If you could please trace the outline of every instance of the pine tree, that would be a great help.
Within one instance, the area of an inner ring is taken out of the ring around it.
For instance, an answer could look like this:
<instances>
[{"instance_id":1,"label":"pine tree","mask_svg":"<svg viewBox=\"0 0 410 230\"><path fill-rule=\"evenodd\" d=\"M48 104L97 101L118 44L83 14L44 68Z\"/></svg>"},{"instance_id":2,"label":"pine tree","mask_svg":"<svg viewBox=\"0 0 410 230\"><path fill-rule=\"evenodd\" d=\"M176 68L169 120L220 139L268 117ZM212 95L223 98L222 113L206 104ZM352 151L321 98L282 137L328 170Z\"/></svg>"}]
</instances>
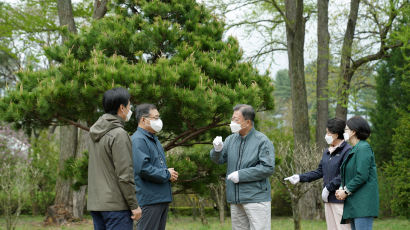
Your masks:
<instances>
[{"instance_id":1,"label":"pine tree","mask_svg":"<svg viewBox=\"0 0 410 230\"><path fill-rule=\"evenodd\" d=\"M165 149L209 141L209 137L204 134L213 129L225 125L231 116L233 104L242 103L250 104L259 110L273 109L272 87L271 80L267 74L262 75L249 63L243 61L242 52L236 39L232 37L224 38L224 23L214 16L203 6L192 0L160 1L129 1L119 0L114 2L112 10L101 20L92 21L90 25L82 28L77 35L66 34L70 37L62 45L46 48L46 56L59 64L48 69L39 71L26 70L18 73L20 81L15 90L9 91L0 103L2 119L28 129L35 127L45 127L53 123L64 124L82 120L92 125L103 112L101 100L103 92L114 87L127 87L132 97L131 103L151 102L157 105L165 125L161 137L167 141ZM134 119L125 127L130 131L134 131L138 125Z\"/></svg>"}]
</instances>

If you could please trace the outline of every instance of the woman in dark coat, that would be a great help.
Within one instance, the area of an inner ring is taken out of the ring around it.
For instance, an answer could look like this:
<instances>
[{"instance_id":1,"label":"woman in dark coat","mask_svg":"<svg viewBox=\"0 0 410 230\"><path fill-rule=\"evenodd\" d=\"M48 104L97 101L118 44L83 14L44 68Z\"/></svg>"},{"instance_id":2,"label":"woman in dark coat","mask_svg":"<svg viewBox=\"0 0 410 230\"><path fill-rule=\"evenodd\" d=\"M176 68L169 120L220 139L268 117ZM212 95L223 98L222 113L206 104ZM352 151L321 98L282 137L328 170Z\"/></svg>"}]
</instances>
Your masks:
<instances>
[{"instance_id":1,"label":"woman in dark coat","mask_svg":"<svg viewBox=\"0 0 410 230\"><path fill-rule=\"evenodd\" d=\"M351 222L352 230L372 230L373 219L378 216L379 204L379 199L377 173L374 154L369 144L366 140L370 135L370 127L366 120L359 116L355 116L347 121L344 136L345 140L349 141L353 147L341 167L341 185L336 194L337 199L345 201L344 206L343 215L341 223Z\"/></svg>"}]
</instances>

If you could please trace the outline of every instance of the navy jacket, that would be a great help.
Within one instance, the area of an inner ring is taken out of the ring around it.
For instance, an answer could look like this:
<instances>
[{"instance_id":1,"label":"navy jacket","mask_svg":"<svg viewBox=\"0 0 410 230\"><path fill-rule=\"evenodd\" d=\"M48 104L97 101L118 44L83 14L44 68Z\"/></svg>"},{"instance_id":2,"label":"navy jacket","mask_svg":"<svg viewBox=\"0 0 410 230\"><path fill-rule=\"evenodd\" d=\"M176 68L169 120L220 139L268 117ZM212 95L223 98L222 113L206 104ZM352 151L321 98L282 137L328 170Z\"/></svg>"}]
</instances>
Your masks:
<instances>
[{"instance_id":1,"label":"navy jacket","mask_svg":"<svg viewBox=\"0 0 410 230\"><path fill-rule=\"evenodd\" d=\"M330 193L329 192L328 201L330 203L344 203L340 200L337 200L335 196L335 192L339 187L341 183L340 168L343 162L347 157L352 147L348 143L344 142L334 151L331 155L328 149L325 150L323 154L322 159L317 169L300 175L300 182L310 182L319 179L323 177L323 182L326 187Z\"/></svg>"},{"instance_id":2,"label":"navy jacket","mask_svg":"<svg viewBox=\"0 0 410 230\"><path fill-rule=\"evenodd\" d=\"M133 158L134 176L136 187L138 204L143 207L143 206L155 204L172 202L172 198L171 185L169 180L170 176L166 162L164 151L161 144L158 139L157 136L139 127L137 130L131 137Z\"/></svg>"}]
</instances>

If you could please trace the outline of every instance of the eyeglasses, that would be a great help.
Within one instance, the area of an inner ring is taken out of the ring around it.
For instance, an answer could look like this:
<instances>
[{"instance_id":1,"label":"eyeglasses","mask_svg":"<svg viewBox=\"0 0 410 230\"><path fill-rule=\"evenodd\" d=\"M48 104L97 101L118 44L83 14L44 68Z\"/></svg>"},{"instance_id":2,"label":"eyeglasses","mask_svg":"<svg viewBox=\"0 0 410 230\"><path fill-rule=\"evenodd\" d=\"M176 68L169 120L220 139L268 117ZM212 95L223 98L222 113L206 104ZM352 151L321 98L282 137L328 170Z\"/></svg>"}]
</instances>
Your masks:
<instances>
[{"instance_id":1,"label":"eyeglasses","mask_svg":"<svg viewBox=\"0 0 410 230\"><path fill-rule=\"evenodd\" d=\"M146 118L156 119L156 120L160 119L159 115L158 117L142 116Z\"/></svg>"}]
</instances>

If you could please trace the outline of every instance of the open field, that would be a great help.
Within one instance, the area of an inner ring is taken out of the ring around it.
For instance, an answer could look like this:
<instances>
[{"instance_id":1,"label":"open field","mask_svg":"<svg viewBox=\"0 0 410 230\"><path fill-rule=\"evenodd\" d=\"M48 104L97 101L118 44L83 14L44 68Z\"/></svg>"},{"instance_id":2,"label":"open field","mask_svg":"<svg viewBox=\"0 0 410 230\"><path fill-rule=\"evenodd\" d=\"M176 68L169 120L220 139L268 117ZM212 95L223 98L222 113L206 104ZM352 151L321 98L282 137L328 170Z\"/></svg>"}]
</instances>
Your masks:
<instances>
[{"instance_id":1,"label":"open field","mask_svg":"<svg viewBox=\"0 0 410 230\"><path fill-rule=\"evenodd\" d=\"M41 216L22 216L19 221L17 228L17 230L84 230L92 230L93 228L91 217L87 216L85 220L81 222L73 223L61 227L51 226L44 226L42 221L45 218ZM168 221L166 230L206 230L210 229L215 230L230 230L231 228L230 219L226 219L225 225L220 225L216 217L208 217L209 225L207 226L202 225L199 219L199 217L195 222L192 217L180 217L176 218L171 216ZM376 219L374 226L374 230L410 230L410 220L395 218L393 219ZM272 219L272 230L292 230L293 228L292 218L284 217ZM324 221L302 221L302 230L326 230L326 225ZM0 229L5 229L5 222L4 218L0 218Z\"/></svg>"}]
</instances>

